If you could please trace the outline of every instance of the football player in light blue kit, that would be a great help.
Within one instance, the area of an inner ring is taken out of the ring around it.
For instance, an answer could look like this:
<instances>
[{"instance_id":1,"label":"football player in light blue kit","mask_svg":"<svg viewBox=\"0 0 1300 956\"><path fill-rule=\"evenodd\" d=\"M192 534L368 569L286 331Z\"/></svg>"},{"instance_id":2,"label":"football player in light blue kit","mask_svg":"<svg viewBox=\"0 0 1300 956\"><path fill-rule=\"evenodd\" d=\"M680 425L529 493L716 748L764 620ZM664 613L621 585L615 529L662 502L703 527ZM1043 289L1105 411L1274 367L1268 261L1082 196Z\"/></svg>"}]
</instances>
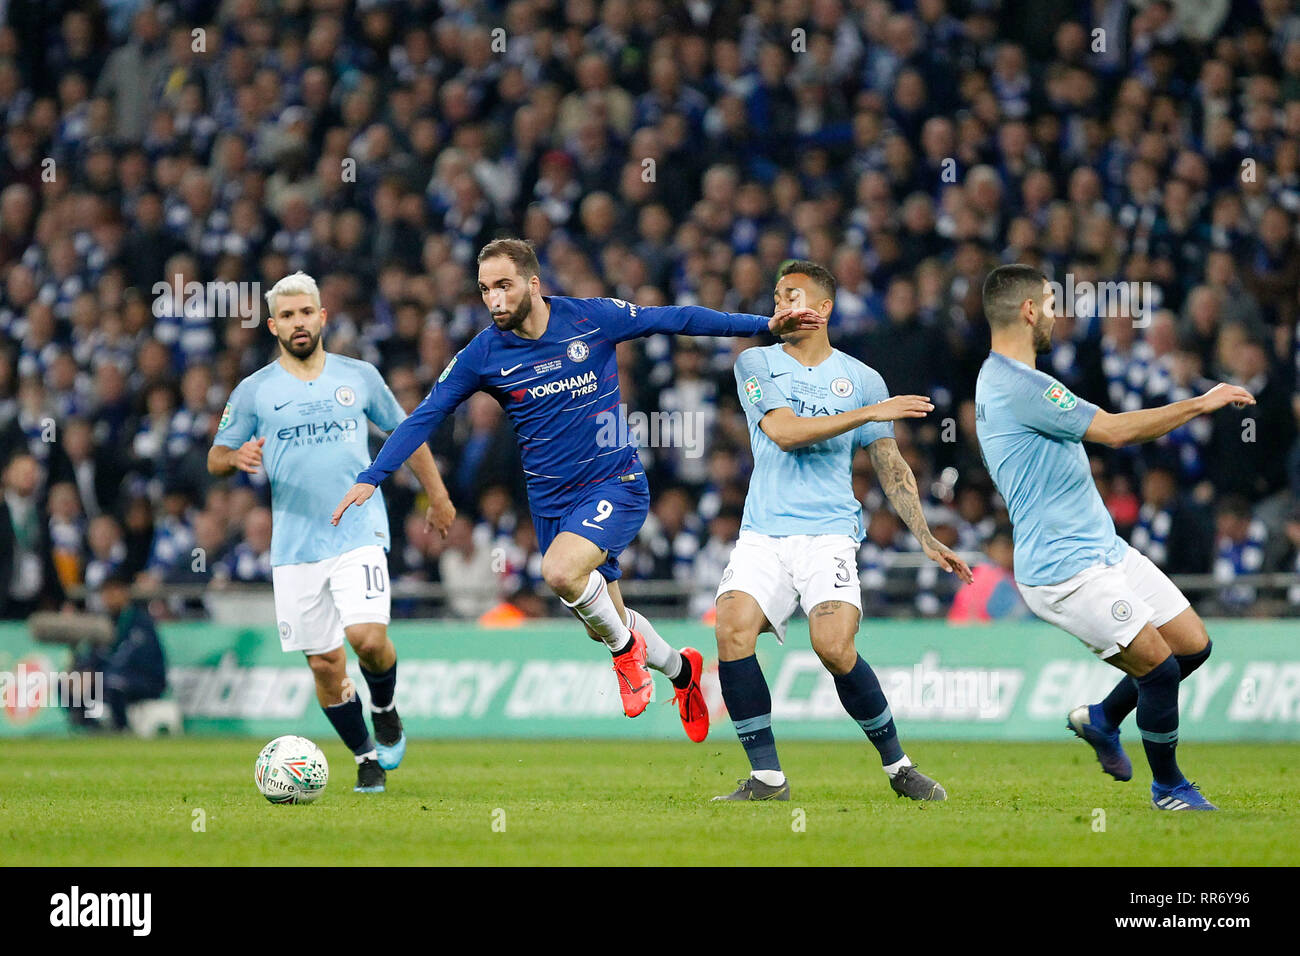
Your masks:
<instances>
[{"instance_id":1,"label":"football player in light blue kit","mask_svg":"<svg viewBox=\"0 0 1300 956\"><path fill-rule=\"evenodd\" d=\"M303 652L314 675L318 702L358 764L357 792L383 792L387 771L399 765L407 743L394 703L397 655L388 634L390 596L386 557L390 542L387 515L381 495L361 507L358 516L344 528L333 527L329 516L334 502L351 486L355 474L370 464L367 441L369 421L388 432L396 428L406 415L376 369L368 363L324 351L320 333L327 319L315 281L301 272L281 279L267 294L269 328L280 344L280 358L244 379L230 396L208 457L209 472L222 476L238 469L252 474L265 465L271 488L273 586L282 649ZM455 512L427 445L421 444L408 459L429 497L428 522L446 534ZM357 654L369 690L374 739L367 729L359 698L346 674L345 638Z\"/></svg>"},{"instance_id":2,"label":"football player in light blue kit","mask_svg":"<svg viewBox=\"0 0 1300 956\"><path fill-rule=\"evenodd\" d=\"M784 334L780 345L747 349L734 367L740 400L748 418L754 462L740 535L718 589L716 632L722 695L752 768L737 790L714 800L789 800L790 789L779 762L771 726L771 696L755 654L758 633L770 629L783 641L787 621L800 604L808 616L812 647L832 676L842 704L876 748L894 792L919 800L945 800L944 788L919 771L903 751L887 701L876 676L854 647L862 607L856 555L865 531L862 508L852 489L852 461L857 447L866 447L888 498L930 559L969 582L971 572L961 559L934 538L923 515L916 482L893 437L893 420L925 417L934 407L925 396L890 396L879 373L833 347L824 326ZM835 279L823 266L797 259L781 267L775 292L776 308L809 308L828 319L833 307Z\"/></svg>"},{"instance_id":3,"label":"football player in light blue kit","mask_svg":"<svg viewBox=\"0 0 1300 956\"><path fill-rule=\"evenodd\" d=\"M1202 396L1155 408L1111 415L1072 393L1059 382L1035 368L1036 356L1050 349L1056 302L1043 273L1022 264L993 269L983 287L983 308L991 329L992 347L976 381L976 430L990 477L1005 500L1013 524L1015 580L1029 607L1041 618L1074 635L1102 659L1128 674L1102 703L1078 707L1068 715L1068 726L1094 748L1103 769L1117 780L1131 780L1132 767L1119 742L1119 725L1133 709L1153 776L1152 805L1163 810L1211 810L1216 809L1182 773L1176 761L1179 682L1208 658L1211 646L1204 624L1177 587L1147 558L1120 538L1094 483L1082 440L1116 446L1152 440L1228 404L1255 404L1247 389L1221 383Z\"/></svg>"}]
</instances>

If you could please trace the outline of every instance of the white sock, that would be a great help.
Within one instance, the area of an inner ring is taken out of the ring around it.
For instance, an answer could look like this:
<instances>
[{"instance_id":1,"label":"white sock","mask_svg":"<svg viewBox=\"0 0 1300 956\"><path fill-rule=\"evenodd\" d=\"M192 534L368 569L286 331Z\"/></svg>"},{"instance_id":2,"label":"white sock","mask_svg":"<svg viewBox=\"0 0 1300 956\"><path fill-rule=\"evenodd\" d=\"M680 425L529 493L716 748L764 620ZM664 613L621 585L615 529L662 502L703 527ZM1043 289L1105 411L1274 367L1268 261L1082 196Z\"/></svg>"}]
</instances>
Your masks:
<instances>
[{"instance_id":1,"label":"white sock","mask_svg":"<svg viewBox=\"0 0 1300 956\"><path fill-rule=\"evenodd\" d=\"M891 777L895 776L900 770L912 764L912 763L905 753L902 758L896 762L883 767L884 772Z\"/></svg>"},{"instance_id":2,"label":"white sock","mask_svg":"<svg viewBox=\"0 0 1300 956\"><path fill-rule=\"evenodd\" d=\"M782 786L785 782L785 776L782 770L753 770L750 775L755 779L769 786Z\"/></svg>"},{"instance_id":3,"label":"white sock","mask_svg":"<svg viewBox=\"0 0 1300 956\"><path fill-rule=\"evenodd\" d=\"M609 594L605 580L597 571L591 571L587 586L577 601L571 604L562 600L565 605L575 611L585 624L604 641L613 653L625 648L631 639L630 632L618 612Z\"/></svg>"},{"instance_id":4,"label":"white sock","mask_svg":"<svg viewBox=\"0 0 1300 956\"><path fill-rule=\"evenodd\" d=\"M364 754L358 755L354 755L356 763L359 765L368 759L377 759L377 751L373 749Z\"/></svg>"},{"instance_id":5,"label":"white sock","mask_svg":"<svg viewBox=\"0 0 1300 956\"><path fill-rule=\"evenodd\" d=\"M671 680L680 675L683 662L681 654L665 641L645 616L625 607L627 628L636 630L644 638L647 649L647 665L661 672Z\"/></svg>"}]
</instances>

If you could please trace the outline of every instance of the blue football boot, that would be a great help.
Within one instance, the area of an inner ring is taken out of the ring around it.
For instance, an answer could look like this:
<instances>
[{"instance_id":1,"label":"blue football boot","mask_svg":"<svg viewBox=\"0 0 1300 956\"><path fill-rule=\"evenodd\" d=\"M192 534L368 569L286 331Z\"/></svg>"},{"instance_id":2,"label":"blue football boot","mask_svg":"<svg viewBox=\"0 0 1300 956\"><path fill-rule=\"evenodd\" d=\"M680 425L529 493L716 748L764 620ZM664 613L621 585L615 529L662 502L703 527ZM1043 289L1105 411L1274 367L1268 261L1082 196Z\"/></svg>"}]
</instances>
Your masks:
<instances>
[{"instance_id":1,"label":"blue football boot","mask_svg":"<svg viewBox=\"0 0 1300 956\"><path fill-rule=\"evenodd\" d=\"M1100 729L1102 718L1099 704L1078 706L1068 714L1067 726L1079 737L1092 746L1104 771L1119 781L1129 781L1132 777L1132 764L1120 743L1118 730L1104 732Z\"/></svg>"}]
</instances>

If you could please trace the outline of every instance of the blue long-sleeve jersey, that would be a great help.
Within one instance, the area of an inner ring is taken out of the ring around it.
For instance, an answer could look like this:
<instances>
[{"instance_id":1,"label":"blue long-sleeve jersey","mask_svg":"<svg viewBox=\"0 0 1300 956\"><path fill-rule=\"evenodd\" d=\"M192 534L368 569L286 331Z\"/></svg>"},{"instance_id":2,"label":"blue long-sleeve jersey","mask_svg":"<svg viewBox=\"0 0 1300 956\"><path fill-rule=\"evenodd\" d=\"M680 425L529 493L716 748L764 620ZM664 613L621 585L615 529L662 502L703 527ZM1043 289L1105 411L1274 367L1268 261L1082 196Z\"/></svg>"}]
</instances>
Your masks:
<instances>
[{"instance_id":1,"label":"blue long-sleeve jersey","mask_svg":"<svg viewBox=\"0 0 1300 956\"><path fill-rule=\"evenodd\" d=\"M657 333L751 337L768 329L767 316L720 312L697 306L640 307L617 299L544 297L550 308L547 330L535 341L488 325L453 358L427 397L390 435L371 466L357 476L357 482L377 485L400 467L447 415L473 393L482 389L494 397L512 420L519 442L532 514L551 518L564 514L584 487L642 469L635 447L624 425L615 346L621 341Z\"/></svg>"}]
</instances>

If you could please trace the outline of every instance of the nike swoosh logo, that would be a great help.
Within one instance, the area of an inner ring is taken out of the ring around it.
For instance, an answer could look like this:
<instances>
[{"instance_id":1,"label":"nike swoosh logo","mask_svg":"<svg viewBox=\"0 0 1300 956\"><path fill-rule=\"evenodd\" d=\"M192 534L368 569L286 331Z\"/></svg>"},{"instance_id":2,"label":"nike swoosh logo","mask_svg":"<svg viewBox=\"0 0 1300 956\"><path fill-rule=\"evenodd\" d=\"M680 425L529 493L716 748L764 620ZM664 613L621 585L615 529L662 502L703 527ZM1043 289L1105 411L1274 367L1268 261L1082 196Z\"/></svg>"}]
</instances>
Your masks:
<instances>
[{"instance_id":1,"label":"nike swoosh logo","mask_svg":"<svg viewBox=\"0 0 1300 956\"><path fill-rule=\"evenodd\" d=\"M839 588L852 587L852 584L841 584L837 583L834 587Z\"/></svg>"},{"instance_id":2,"label":"nike swoosh logo","mask_svg":"<svg viewBox=\"0 0 1300 956\"><path fill-rule=\"evenodd\" d=\"M632 688L629 680L620 672L616 671L616 673L621 680L629 687L629 693L635 694L639 693L648 686L652 685L652 680L644 682L640 685L634 688Z\"/></svg>"},{"instance_id":3,"label":"nike swoosh logo","mask_svg":"<svg viewBox=\"0 0 1300 956\"><path fill-rule=\"evenodd\" d=\"M365 599L369 600L370 599L374 599L379 597L382 595L367 595L366 594Z\"/></svg>"},{"instance_id":4,"label":"nike swoosh logo","mask_svg":"<svg viewBox=\"0 0 1300 956\"><path fill-rule=\"evenodd\" d=\"M275 406L274 410L277 411L292 403L291 401Z\"/></svg>"},{"instance_id":5,"label":"nike swoosh logo","mask_svg":"<svg viewBox=\"0 0 1300 956\"><path fill-rule=\"evenodd\" d=\"M508 369L504 368L501 369L501 375L505 376L510 374L521 367L523 363L520 363L514 366L513 366Z\"/></svg>"},{"instance_id":6,"label":"nike swoosh logo","mask_svg":"<svg viewBox=\"0 0 1300 956\"><path fill-rule=\"evenodd\" d=\"M581 525L588 527L598 530L603 530L602 525L594 524L584 519Z\"/></svg>"}]
</instances>

